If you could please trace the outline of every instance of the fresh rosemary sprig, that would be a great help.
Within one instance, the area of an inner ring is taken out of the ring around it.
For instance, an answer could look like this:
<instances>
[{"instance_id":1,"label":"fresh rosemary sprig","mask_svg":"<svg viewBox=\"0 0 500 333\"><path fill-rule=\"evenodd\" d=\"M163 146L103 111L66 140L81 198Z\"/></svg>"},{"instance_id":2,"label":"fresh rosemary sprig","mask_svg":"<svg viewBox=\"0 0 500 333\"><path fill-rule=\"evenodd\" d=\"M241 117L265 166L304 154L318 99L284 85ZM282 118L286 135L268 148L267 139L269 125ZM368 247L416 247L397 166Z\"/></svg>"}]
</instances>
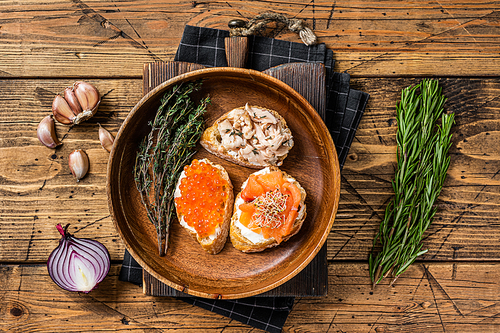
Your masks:
<instances>
[{"instance_id":1,"label":"fresh rosemary sprig","mask_svg":"<svg viewBox=\"0 0 500 333\"><path fill-rule=\"evenodd\" d=\"M151 131L143 140L139 146L134 169L134 176L137 189L140 193L142 202L146 208L148 218L156 226L160 257L166 253L168 246L169 227L171 220L175 217L174 194L176 183L184 167L195 153L194 149L203 132L204 126L203 115L210 100L208 96L200 101L198 105L190 98L190 94L201 89L202 81L183 83L174 87L164 95L155 117L149 124Z\"/></svg>"},{"instance_id":2,"label":"fresh rosemary sprig","mask_svg":"<svg viewBox=\"0 0 500 333\"><path fill-rule=\"evenodd\" d=\"M418 257L428 251L422 249L422 237L432 221L437 209L434 205L441 191L450 162L448 152L451 145L451 128L454 122L454 113L443 114L443 106L446 100L437 80L424 79L420 84L403 89L400 102L397 106L397 167L393 184L395 195L386 208L384 219L381 223L379 231L374 240L372 252L369 258L369 268L370 276L374 286L390 274L393 278L391 285ZM374 251L379 241L383 249L374 257Z\"/></svg>"}]
</instances>

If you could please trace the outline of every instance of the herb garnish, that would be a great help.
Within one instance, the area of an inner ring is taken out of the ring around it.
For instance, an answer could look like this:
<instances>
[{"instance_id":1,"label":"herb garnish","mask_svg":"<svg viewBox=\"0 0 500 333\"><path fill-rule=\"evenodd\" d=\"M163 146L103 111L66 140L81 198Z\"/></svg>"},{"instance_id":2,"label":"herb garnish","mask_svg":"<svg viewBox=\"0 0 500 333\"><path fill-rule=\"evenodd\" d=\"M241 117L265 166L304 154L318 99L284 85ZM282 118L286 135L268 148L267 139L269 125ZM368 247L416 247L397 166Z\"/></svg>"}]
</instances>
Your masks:
<instances>
[{"instance_id":1,"label":"herb garnish","mask_svg":"<svg viewBox=\"0 0 500 333\"><path fill-rule=\"evenodd\" d=\"M402 91L401 100L397 107L397 167L393 184L395 196L387 206L385 212L385 218L381 223L379 231L374 240L372 252L369 258L369 268L370 276L374 286L384 278L390 275L394 278L391 285L417 258L428 250L421 250L423 233L427 230L432 221L437 209L434 205L441 191L450 162L448 152L451 145L451 128L454 122L454 114L443 114L443 106L446 100L442 93L437 80L428 80L424 79L419 85L407 87ZM375 257L374 250L379 241L382 249ZM437 121L441 116L441 122L440 126ZM420 88L420 94L416 93Z\"/></svg>"},{"instance_id":2,"label":"herb garnish","mask_svg":"<svg viewBox=\"0 0 500 333\"><path fill-rule=\"evenodd\" d=\"M176 183L184 166L189 163L190 158L195 154L194 148L204 130L204 122L203 115L210 100L208 96L200 101L198 105L192 101L190 94L201 89L202 81L181 84L174 87L164 95L155 117L149 124L151 131L142 141L137 152L134 174L136 186L141 196L142 202L146 208L148 218L156 227L159 250L160 256L164 255L168 247L169 224L175 216L174 193Z\"/></svg>"},{"instance_id":3,"label":"herb garnish","mask_svg":"<svg viewBox=\"0 0 500 333\"><path fill-rule=\"evenodd\" d=\"M242 137L243 133L240 131L236 129L234 129L234 131L233 129L229 135L230 136L236 135Z\"/></svg>"},{"instance_id":4,"label":"herb garnish","mask_svg":"<svg viewBox=\"0 0 500 333\"><path fill-rule=\"evenodd\" d=\"M273 229L281 227L284 223L284 219L283 212L286 211L288 194L284 194L278 189L274 189L276 190L266 192L266 193L258 197L252 202L256 209L256 213L252 217L253 222L260 227L273 228Z\"/></svg>"}]
</instances>

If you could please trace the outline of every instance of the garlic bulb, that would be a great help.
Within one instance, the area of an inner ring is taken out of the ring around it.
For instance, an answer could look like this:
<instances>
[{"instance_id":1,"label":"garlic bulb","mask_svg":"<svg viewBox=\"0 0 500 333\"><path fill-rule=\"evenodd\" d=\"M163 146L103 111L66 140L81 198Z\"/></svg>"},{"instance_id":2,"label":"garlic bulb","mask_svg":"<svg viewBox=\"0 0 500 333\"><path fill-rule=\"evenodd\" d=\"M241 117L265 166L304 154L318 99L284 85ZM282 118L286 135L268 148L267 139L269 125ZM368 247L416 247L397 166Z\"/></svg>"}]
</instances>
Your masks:
<instances>
[{"instance_id":1,"label":"garlic bulb","mask_svg":"<svg viewBox=\"0 0 500 333\"><path fill-rule=\"evenodd\" d=\"M69 125L76 125L91 118L95 114L100 103L100 96L98 90L90 84L85 82L80 81L74 83L72 87L67 87L64 91L64 97L59 94L55 96L52 107L54 118L61 123Z\"/></svg>"},{"instance_id":2,"label":"garlic bulb","mask_svg":"<svg viewBox=\"0 0 500 333\"><path fill-rule=\"evenodd\" d=\"M52 117L52 115L48 115L42 119L37 128L37 136L40 141L46 146L50 148L54 148L62 144L58 139L56 134L55 127L55 123Z\"/></svg>"},{"instance_id":3,"label":"garlic bulb","mask_svg":"<svg viewBox=\"0 0 500 333\"><path fill-rule=\"evenodd\" d=\"M69 168L73 175L77 180L77 182L86 175L89 167L89 160L87 154L82 150L78 149L69 154L68 160Z\"/></svg>"}]
</instances>

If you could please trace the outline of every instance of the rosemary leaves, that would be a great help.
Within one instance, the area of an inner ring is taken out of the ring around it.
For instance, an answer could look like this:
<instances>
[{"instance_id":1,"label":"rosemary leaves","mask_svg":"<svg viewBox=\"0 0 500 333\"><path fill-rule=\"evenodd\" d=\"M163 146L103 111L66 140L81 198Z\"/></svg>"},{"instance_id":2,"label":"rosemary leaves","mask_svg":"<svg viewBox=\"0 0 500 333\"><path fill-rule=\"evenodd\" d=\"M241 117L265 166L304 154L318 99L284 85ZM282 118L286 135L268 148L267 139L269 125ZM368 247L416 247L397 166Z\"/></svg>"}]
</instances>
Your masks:
<instances>
[{"instance_id":1,"label":"rosemary leaves","mask_svg":"<svg viewBox=\"0 0 500 333\"><path fill-rule=\"evenodd\" d=\"M175 216L174 194L176 183L184 167L195 153L194 149L203 132L204 126L203 115L210 100L208 96L202 99L196 104L191 97L191 93L201 90L202 81L183 83L174 87L164 95L155 117L153 121L149 122L151 129L150 133L144 138L139 147L134 168L134 176L137 189L140 193L142 202L146 208L148 218L156 226L159 251L160 257L166 253L168 246L169 224Z\"/></svg>"},{"instance_id":2,"label":"rosemary leaves","mask_svg":"<svg viewBox=\"0 0 500 333\"><path fill-rule=\"evenodd\" d=\"M369 268L370 276L374 286L384 278L390 276L394 277L390 285L415 261L417 257L428 251L422 249L422 237L432 221L437 209L434 205L441 191L450 162L448 152L451 145L451 128L454 122L454 114L443 114L443 106L447 98L443 96L437 80L424 79L420 84L403 89L400 102L397 106L397 167L393 184L395 195L386 208L384 219L381 223L379 231L374 240L372 252L369 258ZM382 250L374 256L374 251L379 241Z\"/></svg>"}]
</instances>

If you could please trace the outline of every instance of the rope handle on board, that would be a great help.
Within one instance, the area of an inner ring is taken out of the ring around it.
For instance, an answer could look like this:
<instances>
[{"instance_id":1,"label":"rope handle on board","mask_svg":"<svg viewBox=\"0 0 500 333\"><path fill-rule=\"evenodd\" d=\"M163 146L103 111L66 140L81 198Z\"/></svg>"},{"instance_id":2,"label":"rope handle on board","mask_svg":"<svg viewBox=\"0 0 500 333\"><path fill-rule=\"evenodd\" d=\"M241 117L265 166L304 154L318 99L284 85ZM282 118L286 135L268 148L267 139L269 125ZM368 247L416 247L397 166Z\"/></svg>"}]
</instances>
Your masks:
<instances>
[{"instance_id":1,"label":"rope handle on board","mask_svg":"<svg viewBox=\"0 0 500 333\"><path fill-rule=\"evenodd\" d=\"M264 13L258 15L249 21L248 22L238 19L231 20L228 24L230 31L230 36L233 37L247 36L252 35L256 32L265 28L268 23L275 22L285 24L290 31L298 33L302 41L309 46L317 43L317 38L313 31L306 26L305 22L301 19L290 19L281 14L275 13Z\"/></svg>"}]
</instances>

